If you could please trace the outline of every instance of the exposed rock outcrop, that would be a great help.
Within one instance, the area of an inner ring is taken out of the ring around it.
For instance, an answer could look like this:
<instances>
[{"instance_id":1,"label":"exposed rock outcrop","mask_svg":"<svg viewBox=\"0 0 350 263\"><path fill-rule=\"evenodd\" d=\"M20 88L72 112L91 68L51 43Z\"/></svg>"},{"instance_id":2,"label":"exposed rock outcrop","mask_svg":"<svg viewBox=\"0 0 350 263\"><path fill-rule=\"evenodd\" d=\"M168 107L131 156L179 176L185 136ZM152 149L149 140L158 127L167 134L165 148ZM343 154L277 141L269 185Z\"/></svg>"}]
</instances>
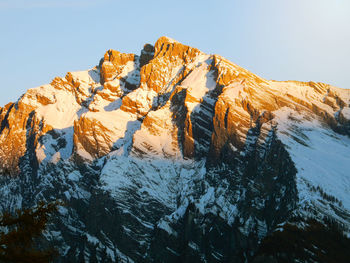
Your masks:
<instances>
[{"instance_id":1,"label":"exposed rock outcrop","mask_svg":"<svg viewBox=\"0 0 350 263\"><path fill-rule=\"evenodd\" d=\"M63 199L67 204L59 213L45 235L45 241L58 245L61 255L57 262L156 262L247 262L259 248L260 241L292 217L313 218L321 222L326 217L350 229L349 177L347 172L350 168L350 92L327 84L313 82L279 81L266 80L217 55L209 55L167 37L161 37L153 46L146 43L139 56L111 50L106 52L99 65L87 71L69 72L64 78L57 77L49 84L28 90L16 103L10 103L0 109L0 174L4 175L0 181L0 206L13 211L20 206L30 206L41 200Z\"/></svg>"}]
</instances>

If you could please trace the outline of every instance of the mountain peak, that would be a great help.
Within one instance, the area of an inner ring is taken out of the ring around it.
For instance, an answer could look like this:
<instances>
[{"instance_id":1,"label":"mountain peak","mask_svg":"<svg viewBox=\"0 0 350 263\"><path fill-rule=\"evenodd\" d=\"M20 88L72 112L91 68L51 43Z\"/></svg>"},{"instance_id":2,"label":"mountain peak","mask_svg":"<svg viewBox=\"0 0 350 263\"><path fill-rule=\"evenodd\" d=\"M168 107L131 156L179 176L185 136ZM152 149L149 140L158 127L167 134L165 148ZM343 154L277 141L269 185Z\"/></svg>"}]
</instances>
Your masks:
<instances>
[{"instance_id":1,"label":"mountain peak","mask_svg":"<svg viewBox=\"0 0 350 263\"><path fill-rule=\"evenodd\" d=\"M190 47L170 38L166 37L163 36L158 39L155 44L155 57L160 56L178 56L183 57L187 55L193 56L196 53L201 53L198 49Z\"/></svg>"},{"instance_id":2,"label":"mountain peak","mask_svg":"<svg viewBox=\"0 0 350 263\"><path fill-rule=\"evenodd\" d=\"M0 182L1 207L9 206L14 212L22 202L62 199L68 204L61 210L45 236L61 245L62 261L67 262L93 261L114 262L119 259L123 262L183 262L184 258L200 262L247 262L251 254L257 250L260 240L292 218L329 218L350 228L349 170L350 166L350 92L317 82L269 81L246 70L218 55L210 55L166 37L160 37L154 45L146 44L138 55L109 50L105 53L98 66L85 71L70 72L64 77L57 77L49 84L28 90L16 103L0 108L0 173L5 175ZM91 210L97 215L91 221ZM82 245L77 246L76 240L81 240Z\"/></svg>"},{"instance_id":3,"label":"mountain peak","mask_svg":"<svg viewBox=\"0 0 350 263\"><path fill-rule=\"evenodd\" d=\"M157 40L155 45L158 45L156 44L160 45L164 43L179 43L178 41L174 39L167 36L162 36L157 39L159 40Z\"/></svg>"},{"instance_id":4,"label":"mountain peak","mask_svg":"<svg viewBox=\"0 0 350 263\"><path fill-rule=\"evenodd\" d=\"M123 148L116 141L121 140L129 130L128 124L131 120L141 127L129 135L131 141L122 143L130 146L127 152L146 152L146 148L157 154L191 157L210 154L213 160L219 157L229 138L236 149L243 150L248 130L253 126L272 121L274 113L283 107L288 107L313 114L324 121L333 129L344 131L340 124L346 122L349 96L345 91L326 85L314 83L286 82L268 81L238 66L218 55L208 55L195 48L180 43L168 37L160 37L154 45L146 44L141 52L141 56L124 53L114 50L108 50L102 59L99 67L83 72L69 72L65 78L57 78L50 84L29 90L19 101L19 110L3 108L1 112L2 123L8 123L12 120L22 120L16 126L26 127L30 113L35 115L29 120L41 123L40 129L45 130L71 127L75 140L71 142L72 148L65 156L77 155L89 160L105 155L114 149ZM145 142L142 134L159 134L165 126L179 136L164 137L164 142L154 140ZM207 134L205 148L202 144L200 150L196 150L195 141L198 133ZM4 156L13 156L15 160L7 163L16 164L22 152L9 154L4 147ZM120 120L117 126L111 124L109 118L125 119L125 123ZM16 132L16 137L6 137L6 141L17 140L20 133ZM26 129L22 130L21 141L26 141ZM206 121L196 128L196 118ZM172 147L165 150L166 141L172 141ZM169 123L161 124L163 120L174 122L169 127ZM67 105L64 101L71 101L71 106ZM12 130L11 124L7 127L2 128ZM48 147L39 143L37 147ZM176 124L180 119L185 122ZM53 115L62 116L54 119ZM88 133L94 134L92 139ZM40 160L49 159L41 157Z\"/></svg>"}]
</instances>

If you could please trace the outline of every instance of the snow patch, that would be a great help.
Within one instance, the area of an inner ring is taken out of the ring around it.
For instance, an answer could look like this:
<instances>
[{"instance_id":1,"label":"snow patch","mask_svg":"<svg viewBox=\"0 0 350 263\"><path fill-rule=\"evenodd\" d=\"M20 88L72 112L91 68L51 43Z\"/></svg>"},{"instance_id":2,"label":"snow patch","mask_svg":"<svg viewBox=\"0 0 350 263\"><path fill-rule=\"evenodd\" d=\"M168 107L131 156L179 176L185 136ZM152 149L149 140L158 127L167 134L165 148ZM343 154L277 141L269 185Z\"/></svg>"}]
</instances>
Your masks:
<instances>
[{"instance_id":1,"label":"snow patch","mask_svg":"<svg viewBox=\"0 0 350 263\"><path fill-rule=\"evenodd\" d=\"M350 137L339 135L323 125L315 116L312 120L304 118L301 114L286 107L274 112L276 116L275 120L278 124L277 129L278 138L285 144L297 169L297 184L301 206L313 203L323 206L319 202L320 195L311 192L309 186L318 187L328 195L332 196L339 200L346 209L350 212L350 179L348 171L350 170Z\"/></svg>"}]
</instances>

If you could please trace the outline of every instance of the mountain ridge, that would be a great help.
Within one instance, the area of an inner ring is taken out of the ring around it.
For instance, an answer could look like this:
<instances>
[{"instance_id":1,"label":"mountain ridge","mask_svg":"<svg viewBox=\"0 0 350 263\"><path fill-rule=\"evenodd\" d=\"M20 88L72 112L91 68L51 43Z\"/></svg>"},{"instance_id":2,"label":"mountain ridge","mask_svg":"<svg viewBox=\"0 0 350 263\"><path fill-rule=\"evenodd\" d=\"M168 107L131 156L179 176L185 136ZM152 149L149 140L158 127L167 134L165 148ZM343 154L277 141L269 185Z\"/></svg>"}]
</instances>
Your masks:
<instances>
[{"instance_id":1,"label":"mountain ridge","mask_svg":"<svg viewBox=\"0 0 350 263\"><path fill-rule=\"evenodd\" d=\"M46 239L58 243L61 249L60 263L66 260L143 261L191 262L249 261L257 249L260 240L293 217L330 218L349 229L350 225L350 179L346 172L349 167L350 125L350 90L340 89L324 83L266 80L217 55L210 55L166 37L160 37L154 45L146 44L139 56L108 49L98 66L86 71L70 72L63 78L57 77L49 84L28 90L19 100L0 109L0 162L2 207L12 210L42 200L62 199L69 204L49 228ZM89 211L97 214L95 221L90 218ZM76 241L83 236L85 241L81 244Z\"/></svg>"}]
</instances>

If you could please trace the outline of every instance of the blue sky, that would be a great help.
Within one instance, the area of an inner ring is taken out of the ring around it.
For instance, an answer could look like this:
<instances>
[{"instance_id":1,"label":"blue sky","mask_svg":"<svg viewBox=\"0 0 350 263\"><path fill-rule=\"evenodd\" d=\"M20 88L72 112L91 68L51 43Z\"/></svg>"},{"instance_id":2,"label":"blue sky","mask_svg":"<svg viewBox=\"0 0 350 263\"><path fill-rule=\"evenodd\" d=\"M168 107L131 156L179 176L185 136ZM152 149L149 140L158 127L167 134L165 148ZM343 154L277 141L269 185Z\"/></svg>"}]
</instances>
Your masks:
<instances>
[{"instance_id":1,"label":"blue sky","mask_svg":"<svg viewBox=\"0 0 350 263\"><path fill-rule=\"evenodd\" d=\"M67 71L85 70L96 65L106 50L112 48L120 51L138 54L145 43L154 43L161 35L166 35L186 44L196 47L207 53L217 53L267 79L286 80L321 81L345 88L350 88L350 0L217 0L213 1L199 0L156 1L152 0L143 1L99 0L0 0L0 106L10 101L14 101L29 88L48 83L56 76L64 76Z\"/></svg>"}]
</instances>

